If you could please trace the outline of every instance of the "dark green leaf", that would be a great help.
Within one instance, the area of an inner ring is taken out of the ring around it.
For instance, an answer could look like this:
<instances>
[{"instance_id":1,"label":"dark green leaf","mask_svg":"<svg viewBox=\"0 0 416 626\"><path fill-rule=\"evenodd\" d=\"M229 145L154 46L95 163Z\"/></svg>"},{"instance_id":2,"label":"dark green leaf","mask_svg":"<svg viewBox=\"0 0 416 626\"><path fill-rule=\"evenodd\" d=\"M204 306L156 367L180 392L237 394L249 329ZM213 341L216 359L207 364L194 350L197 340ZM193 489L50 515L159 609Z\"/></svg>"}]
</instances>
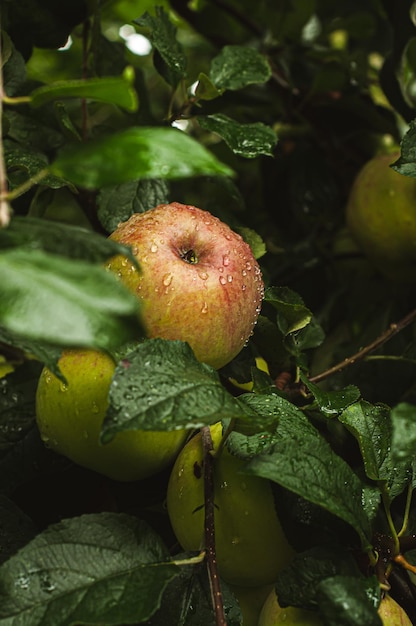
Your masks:
<instances>
[{"instance_id":1,"label":"dark green leaf","mask_svg":"<svg viewBox=\"0 0 416 626\"><path fill-rule=\"evenodd\" d=\"M138 263L131 251L130 247L125 246L106 238L99 234L83 228L35 218L14 216L10 222L8 228L0 230L0 249L19 247L31 250L42 251L72 259L77 259L94 263L103 263L116 255L121 254L128 257L134 265Z\"/></svg>"},{"instance_id":2,"label":"dark green leaf","mask_svg":"<svg viewBox=\"0 0 416 626\"><path fill-rule=\"evenodd\" d=\"M41 533L0 568L0 624L9 625L19 622L36 626L69 626L75 623L103 623L113 625L146 621L159 607L162 593L167 584L178 573L178 569L170 560L169 553L159 538L144 522L122 514L103 513L83 516L66 520L52 526Z\"/></svg>"},{"instance_id":3,"label":"dark green leaf","mask_svg":"<svg viewBox=\"0 0 416 626\"><path fill-rule=\"evenodd\" d=\"M160 179L146 179L138 181L133 181L121 184L114 187L106 187L100 191L97 198L98 208L98 216L102 225L110 233L114 231L119 223L127 220L132 214L144 212L158 205L169 201L168 195L169 189L168 182Z\"/></svg>"},{"instance_id":4,"label":"dark green leaf","mask_svg":"<svg viewBox=\"0 0 416 626\"><path fill-rule=\"evenodd\" d=\"M91 189L114 185L140 178L148 178L177 179L195 176L214 175L232 176L232 172L228 167L217 160L211 153L195 140L181 131L173 128L153 127L133 127L87 144L75 146L64 151L50 167L51 173L67 179L78 185Z\"/></svg>"},{"instance_id":5,"label":"dark green leaf","mask_svg":"<svg viewBox=\"0 0 416 626\"><path fill-rule=\"evenodd\" d=\"M155 10L156 16L153 16L147 12L139 19L134 20L135 23L150 30L150 39L157 52L154 59L156 69L167 82L175 88L180 80L186 76L186 58L181 47L176 38L176 29L170 21L168 15L162 7L156 5Z\"/></svg>"},{"instance_id":6,"label":"dark green leaf","mask_svg":"<svg viewBox=\"0 0 416 626\"><path fill-rule=\"evenodd\" d=\"M352 576L359 576L359 570L350 552L338 545L321 545L295 555L291 562L278 576L276 583L276 590L280 603L284 606L294 606L312 609L317 607L317 591L320 583L326 579L337 575ZM362 585L364 579L360 579Z\"/></svg>"},{"instance_id":7,"label":"dark green leaf","mask_svg":"<svg viewBox=\"0 0 416 626\"><path fill-rule=\"evenodd\" d=\"M364 626L382 626L382 620L378 614L377 609L380 599L380 588L376 577L366 579L347 576L335 576L324 580L318 586L318 598L320 610L327 626Z\"/></svg>"},{"instance_id":8,"label":"dark green leaf","mask_svg":"<svg viewBox=\"0 0 416 626\"><path fill-rule=\"evenodd\" d=\"M223 114L217 114L204 117L200 115L197 119L199 124L203 129L214 132L222 137L230 148L234 153L245 158L255 158L261 155L273 156L273 149L277 141L277 137L275 132L271 128L260 122L249 124L241 124Z\"/></svg>"},{"instance_id":9,"label":"dark green leaf","mask_svg":"<svg viewBox=\"0 0 416 626\"><path fill-rule=\"evenodd\" d=\"M267 82L271 75L271 70L268 62L264 56L254 48L236 45L229 45L223 47L220 53L212 60L209 76L210 79L218 89L225 90L237 90L252 84Z\"/></svg>"},{"instance_id":10,"label":"dark green leaf","mask_svg":"<svg viewBox=\"0 0 416 626\"><path fill-rule=\"evenodd\" d=\"M322 413L327 416L336 416L349 406L359 400L360 396L360 391L356 386L352 385L340 390L334 391L327 391L323 390L317 385L310 382L304 374L301 374L301 378L314 397Z\"/></svg>"},{"instance_id":11,"label":"dark green leaf","mask_svg":"<svg viewBox=\"0 0 416 626\"><path fill-rule=\"evenodd\" d=\"M355 529L360 537L364 551L371 547L371 526L369 518L362 505L363 485L357 476L341 457L336 454L319 434L303 427L303 422L292 426L292 433L285 436L273 446L269 452L255 457L247 466L248 472L271 480L322 507L342 519Z\"/></svg>"},{"instance_id":12,"label":"dark green leaf","mask_svg":"<svg viewBox=\"0 0 416 626\"><path fill-rule=\"evenodd\" d=\"M15 145L7 144L5 152L5 162L8 175L10 189L14 189L24 183L29 179L37 176L44 172L46 172L42 179L42 184L54 188L58 188L68 184L59 177L47 175L48 161L45 155L20 145Z\"/></svg>"},{"instance_id":13,"label":"dark green leaf","mask_svg":"<svg viewBox=\"0 0 416 626\"><path fill-rule=\"evenodd\" d=\"M36 108L41 106L47 102L60 99L71 98L85 98L97 101L111 103L131 112L137 110L138 106L138 98L136 92L132 86L134 75L132 68L127 68L121 77L111 77L61 81L35 89L30 95L31 101L31 105Z\"/></svg>"},{"instance_id":14,"label":"dark green leaf","mask_svg":"<svg viewBox=\"0 0 416 626\"><path fill-rule=\"evenodd\" d=\"M305 327L290 333L284 338L284 343L286 350L297 357L301 356L303 351L317 347L321 345L325 338L325 334L321 326L314 316ZM286 327L287 321L284 316L282 321L280 315L278 318L278 323L281 329ZM283 321L283 326L281 325Z\"/></svg>"},{"instance_id":15,"label":"dark green leaf","mask_svg":"<svg viewBox=\"0 0 416 626\"><path fill-rule=\"evenodd\" d=\"M302 298L295 292L286 287L270 287L265 290L265 301L271 304L278 312L278 326L282 333L286 335L302 329L308 325L312 318L312 313L305 305Z\"/></svg>"},{"instance_id":16,"label":"dark green leaf","mask_svg":"<svg viewBox=\"0 0 416 626\"><path fill-rule=\"evenodd\" d=\"M414 452L410 446L408 456L404 458L395 458L392 440L393 427L389 407L382 405L373 405L365 401L361 401L350 406L340 414L339 419L352 433L356 438L359 444L364 463L365 470L368 477L376 481L385 481L391 498L395 497L401 493L408 483L409 477L409 470L412 458L414 458ZM399 443L399 447L406 444L411 436L411 431L402 431L399 436L403 437L405 432L406 443Z\"/></svg>"},{"instance_id":17,"label":"dark green leaf","mask_svg":"<svg viewBox=\"0 0 416 626\"><path fill-rule=\"evenodd\" d=\"M391 427L392 431L391 450L393 461L398 461L411 463L416 458L416 406L405 402L401 402L391 410Z\"/></svg>"},{"instance_id":18,"label":"dark green leaf","mask_svg":"<svg viewBox=\"0 0 416 626\"><path fill-rule=\"evenodd\" d=\"M3 277L0 286L0 298L2 305L0 312L0 325L8 332L23 340L35 340L62 346L93 346L104 349L109 349L141 335L138 317L139 301L111 274L104 269L78 260L71 260L32 249L11 249L0 254L0 272Z\"/></svg>"},{"instance_id":19,"label":"dark green leaf","mask_svg":"<svg viewBox=\"0 0 416 626\"><path fill-rule=\"evenodd\" d=\"M409 127L401 142L401 154L398 160L395 161L391 166L394 170L406 176L416 177L416 119L409 123Z\"/></svg>"},{"instance_id":20,"label":"dark green leaf","mask_svg":"<svg viewBox=\"0 0 416 626\"><path fill-rule=\"evenodd\" d=\"M174 430L182 428L195 428L216 422L223 418L245 416L244 410L237 400L226 391L220 381L216 370L196 359L189 345L183 342L158 339L153 339L142 342L118 364L109 393L110 405L103 425L102 436L103 441L108 441L118 432L125 430Z\"/></svg>"}]
</instances>

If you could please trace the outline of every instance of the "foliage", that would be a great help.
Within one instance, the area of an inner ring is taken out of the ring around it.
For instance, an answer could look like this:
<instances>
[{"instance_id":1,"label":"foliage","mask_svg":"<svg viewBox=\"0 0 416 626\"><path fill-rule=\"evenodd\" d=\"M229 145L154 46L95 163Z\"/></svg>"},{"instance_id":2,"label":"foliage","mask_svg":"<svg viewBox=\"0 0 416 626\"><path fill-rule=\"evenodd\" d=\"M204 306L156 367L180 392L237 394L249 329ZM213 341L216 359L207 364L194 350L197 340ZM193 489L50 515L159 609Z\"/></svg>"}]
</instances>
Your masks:
<instances>
[{"instance_id":1,"label":"foliage","mask_svg":"<svg viewBox=\"0 0 416 626\"><path fill-rule=\"evenodd\" d=\"M3 1L0 6L2 29L2 71L0 201L0 626L90 624L215 624L208 579L201 555L179 553L163 505L168 474L163 473L139 484L121 485L76 466L45 448L36 429L34 397L43 363L56 371L61 348L84 345L107 350L124 359L116 370L101 438L104 443L121 430L197 428L221 419L228 428L227 448L246 461L245 471L272 481L277 509L297 556L275 583L282 603L319 610L327 626L335 626L344 605L356 608L342 619L351 626L376 623L381 590L388 587L416 624L415 552L416 512L412 494L415 484L416 400L415 285L391 282L379 274L352 241L345 226L344 211L351 185L362 165L378 152L401 144L401 156L392 167L405 176L416 177L415 105L416 57L415 13L412 1L375 0L225 1L62 0L57 4L45 0ZM108 259L124 249L105 238L122 220L166 201L180 201L207 209L244 235L259 257L266 285L263 309L254 333L241 354L219 372L196 361L186 343L144 339L138 303L104 268ZM242 616L231 590L222 586L227 624L240 625ZM254 367L259 355L268 363L269 374ZM139 35L148 52L134 51ZM244 393L239 385L252 381L252 391Z\"/></svg>"}]
</instances>

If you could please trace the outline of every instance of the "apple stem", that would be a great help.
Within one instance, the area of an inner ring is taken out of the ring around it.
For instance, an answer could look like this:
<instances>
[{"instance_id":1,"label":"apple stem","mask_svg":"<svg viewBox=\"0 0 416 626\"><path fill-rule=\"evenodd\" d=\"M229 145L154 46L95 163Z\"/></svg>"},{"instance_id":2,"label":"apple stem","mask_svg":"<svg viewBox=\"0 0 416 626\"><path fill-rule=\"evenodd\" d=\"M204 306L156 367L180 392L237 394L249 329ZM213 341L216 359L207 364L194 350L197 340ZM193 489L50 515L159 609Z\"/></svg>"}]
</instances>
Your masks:
<instances>
[{"instance_id":1,"label":"apple stem","mask_svg":"<svg viewBox=\"0 0 416 626\"><path fill-rule=\"evenodd\" d=\"M212 600L215 616L216 626L226 626L227 622L225 617L221 587L218 572L215 541L215 522L214 485L213 466L214 462L213 451L213 443L209 426L205 426L201 429L203 453L205 514L204 523L204 540L206 555L206 560L211 591Z\"/></svg>"}]
</instances>

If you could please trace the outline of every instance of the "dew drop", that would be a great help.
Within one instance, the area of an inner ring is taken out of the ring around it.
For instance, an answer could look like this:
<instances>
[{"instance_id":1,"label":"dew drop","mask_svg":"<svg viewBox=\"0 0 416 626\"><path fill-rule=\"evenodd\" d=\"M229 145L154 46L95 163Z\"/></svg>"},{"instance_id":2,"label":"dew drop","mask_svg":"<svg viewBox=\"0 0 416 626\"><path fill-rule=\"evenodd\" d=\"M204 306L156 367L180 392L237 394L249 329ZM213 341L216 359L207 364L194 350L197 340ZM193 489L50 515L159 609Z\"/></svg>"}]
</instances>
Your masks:
<instances>
[{"instance_id":1,"label":"dew drop","mask_svg":"<svg viewBox=\"0 0 416 626\"><path fill-rule=\"evenodd\" d=\"M203 314L207 313L208 309L208 306L206 302L205 301L201 310L202 315Z\"/></svg>"},{"instance_id":2,"label":"dew drop","mask_svg":"<svg viewBox=\"0 0 416 626\"><path fill-rule=\"evenodd\" d=\"M242 291L245 291L246 290L246 286L244 283L242 286Z\"/></svg>"},{"instance_id":3,"label":"dew drop","mask_svg":"<svg viewBox=\"0 0 416 626\"><path fill-rule=\"evenodd\" d=\"M66 392L68 389L68 385L64 383L61 383L60 385L60 389L62 392Z\"/></svg>"},{"instance_id":4,"label":"dew drop","mask_svg":"<svg viewBox=\"0 0 416 626\"><path fill-rule=\"evenodd\" d=\"M223 258L223 264L224 266L228 266L230 263L230 259L228 255L224 255Z\"/></svg>"},{"instance_id":5,"label":"dew drop","mask_svg":"<svg viewBox=\"0 0 416 626\"><path fill-rule=\"evenodd\" d=\"M173 277L171 273L167 273L163 278L163 283L165 286L169 286L171 284Z\"/></svg>"},{"instance_id":6,"label":"dew drop","mask_svg":"<svg viewBox=\"0 0 416 626\"><path fill-rule=\"evenodd\" d=\"M219 279L220 284L225 285L227 283L227 279L223 276L220 276Z\"/></svg>"},{"instance_id":7,"label":"dew drop","mask_svg":"<svg viewBox=\"0 0 416 626\"><path fill-rule=\"evenodd\" d=\"M158 248L157 244L153 243L152 244L150 248L150 251L153 253L157 252Z\"/></svg>"},{"instance_id":8,"label":"dew drop","mask_svg":"<svg viewBox=\"0 0 416 626\"><path fill-rule=\"evenodd\" d=\"M227 274L227 279L228 283L231 283L233 280L233 276L229 274L228 276Z\"/></svg>"},{"instance_id":9,"label":"dew drop","mask_svg":"<svg viewBox=\"0 0 416 626\"><path fill-rule=\"evenodd\" d=\"M203 280L207 280L208 276L208 275L205 271L202 271L198 272L199 277Z\"/></svg>"},{"instance_id":10,"label":"dew drop","mask_svg":"<svg viewBox=\"0 0 416 626\"><path fill-rule=\"evenodd\" d=\"M137 256L139 252L139 249L137 245L133 245L132 248L132 254L135 256Z\"/></svg>"}]
</instances>

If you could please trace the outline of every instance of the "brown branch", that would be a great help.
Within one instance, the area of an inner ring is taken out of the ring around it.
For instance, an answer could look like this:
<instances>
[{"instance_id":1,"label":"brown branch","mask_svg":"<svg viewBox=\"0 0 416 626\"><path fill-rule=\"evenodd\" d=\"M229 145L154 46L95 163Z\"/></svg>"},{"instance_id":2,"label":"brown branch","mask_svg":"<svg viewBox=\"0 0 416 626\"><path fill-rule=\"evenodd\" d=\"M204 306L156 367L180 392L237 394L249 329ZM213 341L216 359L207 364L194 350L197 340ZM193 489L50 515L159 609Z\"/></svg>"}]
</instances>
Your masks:
<instances>
[{"instance_id":1,"label":"brown branch","mask_svg":"<svg viewBox=\"0 0 416 626\"><path fill-rule=\"evenodd\" d=\"M2 67L3 67L3 57L2 50L3 42L0 36L0 228L6 227L9 223L11 215L11 209L8 201L5 196L6 196L8 189L6 170L3 148L2 126L3 110L3 100L5 95L4 91Z\"/></svg>"},{"instance_id":2,"label":"brown branch","mask_svg":"<svg viewBox=\"0 0 416 626\"><path fill-rule=\"evenodd\" d=\"M359 361L363 360L368 354L377 349L410 324L416 319L416 308L396 323L392 323L387 330L372 342L351 356L346 358L342 361L317 375L310 378L310 382L314 383L318 383L336 373L341 371L347 367L352 365Z\"/></svg>"},{"instance_id":3,"label":"brown branch","mask_svg":"<svg viewBox=\"0 0 416 626\"><path fill-rule=\"evenodd\" d=\"M214 458L212 454L213 448L213 444L209 425L201 428L204 465L204 490L205 496L204 541L206 553L206 559L214 611L215 615L216 626L226 626L221 588L219 579L216 554L215 538L214 478L213 472Z\"/></svg>"}]
</instances>

